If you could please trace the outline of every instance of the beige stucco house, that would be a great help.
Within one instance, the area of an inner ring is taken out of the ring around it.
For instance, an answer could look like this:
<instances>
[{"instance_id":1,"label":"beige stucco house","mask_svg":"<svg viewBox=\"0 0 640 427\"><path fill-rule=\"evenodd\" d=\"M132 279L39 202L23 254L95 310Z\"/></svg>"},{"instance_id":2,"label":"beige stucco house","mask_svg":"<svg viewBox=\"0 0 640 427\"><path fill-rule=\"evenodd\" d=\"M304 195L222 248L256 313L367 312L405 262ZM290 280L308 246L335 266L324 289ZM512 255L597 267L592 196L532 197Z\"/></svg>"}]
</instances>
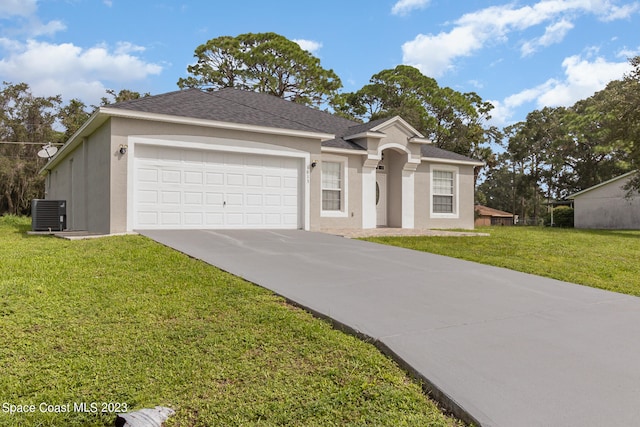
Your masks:
<instances>
[{"instance_id":1,"label":"beige stucco house","mask_svg":"<svg viewBox=\"0 0 640 427\"><path fill-rule=\"evenodd\" d=\"M632 177L638 171L633 171L610 180L573 194L568 197L574 201L574 226L578 228L601 229L640 229L640 195L636 192L627 198L627 192L624 188Z\"/></svg>"},{"instance_id":2,"label":"beige stucco house","mask_svg":"<svg viewBox=\"0 0 640 427\"><path fill-rule=\"evenodd\" d=\"M437 148L400 117L362 124L264 94L228 89L212 92L188 89L100 107L92 116L43 168L46 199L67 200L67 228L98 233L120 233L143 229L286 228L312 230L327 228L353 229L383 227L422 228L474 228L474 166L482 165L480 161Z\"/></svg>"}]
</instances>

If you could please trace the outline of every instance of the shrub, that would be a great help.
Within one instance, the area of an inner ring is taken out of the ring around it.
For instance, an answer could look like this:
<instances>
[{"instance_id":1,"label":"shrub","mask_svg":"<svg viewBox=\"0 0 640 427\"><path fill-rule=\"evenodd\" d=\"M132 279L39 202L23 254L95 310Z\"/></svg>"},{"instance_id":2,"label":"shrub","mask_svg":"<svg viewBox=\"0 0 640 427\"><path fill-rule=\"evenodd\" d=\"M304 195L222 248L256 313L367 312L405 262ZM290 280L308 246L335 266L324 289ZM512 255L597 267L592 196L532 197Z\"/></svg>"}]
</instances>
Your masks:
<instances>
[{"instance_id":1,"label":"shrub","mask_svg":"<svg viewBox=\"0 0 640 427\"><path fill-rule=\"evenodd\" d=\"M553 226L559 227L570 228L574 227L574 209L570 207L566 206L559 206L553 209ZM545 225L550 227L551 223L551 214L550 212L545 215Z\"/></svg>"}]
</instances>

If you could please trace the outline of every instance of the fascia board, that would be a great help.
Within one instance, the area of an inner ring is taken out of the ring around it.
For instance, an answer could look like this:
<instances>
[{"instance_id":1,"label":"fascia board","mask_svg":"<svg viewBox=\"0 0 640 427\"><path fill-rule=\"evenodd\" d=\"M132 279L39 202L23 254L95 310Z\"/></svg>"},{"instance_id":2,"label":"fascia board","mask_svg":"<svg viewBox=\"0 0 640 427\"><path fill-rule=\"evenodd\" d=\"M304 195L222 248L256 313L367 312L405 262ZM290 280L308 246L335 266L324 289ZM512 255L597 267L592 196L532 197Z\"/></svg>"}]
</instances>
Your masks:
<instances>
[{"instance_id":1,"label":"fascia board","mask_svg":"<svg viewBox=\"0 0 640 427\"><path fill-rule=\"evenodd\" d=\"M386 136L385 134L381 132L377 132L367 131L368 132L363 132L356 134L343 137L343 139L348 140L362 138L366 138L381 139L385 137Z\"/></svg>"},{"instance_id":2,"label":"fascia board","mask_svg":"<svg viewBox=\"0 0 640 427\"><path fill-rule=\"evenodd\" d=\"M411 137L410 139L409 137L409 142L413 143L422 144L432 144L432 142L430 139L419 137Z\"/></svg>"},{"instance_id":3,"label":"fascia board","mask_svg":"<svg viewBox=\"0 0 640 427\"><path fill-rule=\"evenodd\" d=\"M100 111L103 109L97 109L91 116L67 141L49 161L40 169L39 174L41 175L55 167L60 161L66 157L66 153L71 151L81 143L83 137L90 134L107 120L109 116Z\"/></svg>"},{"instance_id":4,"label":"fascia board","mask_svg":"<svg viewBox=\"0 0 640 427\"><path fill-rule=\"evenodd\" d=\"M366 156L368 155L367 151L363 150L353 150L341 148L331 147L321 147L321 152L326 153L348 154L353 155L361 155Z\"/></svg>"},{"instance_id":5,"label":"fascia board","mask_svg":"<svg viewBox=\"0 0 640 427\"><path fill-rule=\"evenodd\" d=\"M417 130L407 122L399 116L396 116L370 129L370 131L379 131L395 123L398 123L411 133L420 138L424 138L424 136Z\"/></svg>"},{"instance_id":6,"label":"fascia board","mask_svg":"<svg viewBox=\"0 0 640 427\"><path fill-rule=\"evenodd\" d=\"M421 160L434 163L455 164L465 165L480 166L484 166L485 164L484 162L471 160L468 161L464 160L456 160L440 158L426 157L421 157Z\"/></svg>"}]
</instances>

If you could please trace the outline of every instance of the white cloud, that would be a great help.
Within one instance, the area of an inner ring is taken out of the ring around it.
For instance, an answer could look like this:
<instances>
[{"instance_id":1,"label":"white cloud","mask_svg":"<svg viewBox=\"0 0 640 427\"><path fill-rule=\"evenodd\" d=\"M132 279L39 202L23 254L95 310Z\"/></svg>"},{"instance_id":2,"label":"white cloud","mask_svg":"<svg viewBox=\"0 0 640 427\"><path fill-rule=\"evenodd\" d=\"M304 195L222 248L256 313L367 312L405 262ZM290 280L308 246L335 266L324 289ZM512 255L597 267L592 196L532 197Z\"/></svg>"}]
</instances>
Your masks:
<instances>
[{"instance_id":1,"label":"white cloud","mask_svg":"<svg viewBox=\"0 0 640 427\"><path fill-rule=\"evenodd\" d=\"M49 22L45 24L36 19L31 21L27 30L30 36L33 37L44 35L50 36L60 31L66 30L66 25L60 21L54 20Z\"/></svg>"},{"instance_id":2,"label":"white cloud","mask_svg":"<svg viewBox=\"0 0 640 427\"><path fill-rule=\"evenodd\" d=\"M25 17L33 15L37 9L36 0L0 0L0 16L5 18L13 16L20 16Z\"/></svg>"},{"instance_id":3,"label":"white cloud","mask_svg":"<svg viewBox=\"0 0 640 427\"><path fill-rule=\"evenodd\" d=\"M618 52L616 56L620 58L629 59L627 58L632 58L636 56L640 55L640 47L635 49L630 49L625 47L625 48Z\"/></svg>"},{"instance_id":4,"label":"white cloud","mask_svg":"<svg viewBox=\"0 0 640 427\"><path fill-rule=\"evenodd\" d=\"M35 94L43 96L62 94L65 99L79 98L88 103L96 103L106 90L105 81L116 85L127 84L158 74L163 70L160 65L149 63L129 53L143 49L128 43L120 43L112 52L107 46L101 45L86 49L76 46L71 43L55 44L33 40L23 43L2 39L0 45L8 51L0 61L0 78L7 81L20 82L27 82Z\"/></svg>"},{"instance_id":5,"label":"white cloud","mask_svg":"<svg viewBox=\"0 0 640 427\"><path fill-rule=\"evenodd\" d=\"M603 89L610 81L620 79L631 70L631 65L627 62L609 62L600 57L592 61L582 59L578 54L565 59L562 64L565 71L565 80L553 85L550 89L543 92L537 99L538 108L545 106L568 106L572 105L577 101L591 96L596 92Z\"/></svg>"},{"instance_id":6,"label":"white cloud","mask_svg":"<svg viewBox=\"0 0 640 427\"><path fill-rule=\"evenodd\" d=\"M125 55L136 52L142 52L146 50L145 48L141 46L135 45L129 42L118 42L115 51L116 55Z\"/></svg>"},{"instance_id":7,"label":"white cloud","mask_svg":"<svg viewBox=\"0 0 640 427\"><path fill-rule=\"evenodd\" d=\"M548 26L544 34L523 46L523 54L529 54L538 48L559 42L573 26L571 19L580 14L593 14L604 20L622 19L640 7L635 3L626 7L615 6L611 0L542 0L530 6L517 7L515 3L499 6L493 6L464 15L454 22L454 26L450 31L437 34L418 34L415 39L403 44L403 63L417 67L425 74L437 77L454 68L456 59L472 55L487 45L506 42L512 32L522 31L549 22L557 22Z\"/></svg>"},{"instance_id":8,"label":"white cloud","mask_svg":"<svg viewBox=\"0 0 640 427\"><path fill-rule=\"evenodd\" d=\"M520 107L527 106L527 109L561 106L570 107L578 101L592 96L596 92L602 90L611 81L623 78L624 74L631 70L631 66L626 62L610 62L601 57L597 57L591 60L582 58L579 54L564 59L562 66L564 70L564 79L549 79L543 83L507 97L502 101L491 101L496 108L492 111L492 118L491 123L497 126L503 126L509 123L515 112ZM531 108L526 104L533 104Z\"/></svg>"},{"instance_id":9,"label":"white cloud","mask_svg":"<svg viewBox=\"0 0 640 427\"><path fill-rule=\"evenodd\" d=\"M311 53L314 53L322 47L322 43L310 40L300 39L294 39L293 41L297 43L302 49L307 51Z\"/></svg>"},{"instance_id":10,"label":"white cloud","mask_svg":"<svg viewBox=\"0 0 640 427\"><path fill-rule=\"evenodd\" d=\"M17 17L16 22L19 22L19 28L14 28L12 32L26 34L30 37L37 37L43 35L52 35L57 32L65 30L66 26L63 22L56 20L44 23L36 16L37 8L37 0L0 0L0 18L8 18Z\"/></svg>"},{"instance_id":11,"label":"white cloud","mask_svg":"<svg viewBox=\"0 0 640 427\"><path fill-rule=\"evenodd\" d=\"M103 3L108 7L112 7L113 5L113 1L111 0L103 0Z\"/></svg>"},{"instance_id":12,"label":"white cloud","mask_svg":"<svg viewBox=\"0 0 640 427\"><path fill-rule=\"evenodd\" d=\"M505 106L502 102L495 100L488 100L494 107L490 112L491 118L488 122L490 125L495 126L501 128L507 125L510 119L513 115L513 110Z\"/></svg>"},{"instance_id":13,"label":"white cloud","mask_svg":"<svg viewBox=\"0 0 640 427\"><path fill-rule=\"evenodd\" d=\"M528 56L534 53L541 47L546 47L561 42L569 31L574 28L573 24L567 20L564 19L547 27L544 35L531 41L524 43L521 49L522 56Z\"/></svg>"},{"instance_id":14,"label":"white cloud","mask_svg":"<svg viewBox=\"0 0 640 427\"><path fill-rule=\"evenodd\" d=\"M601 18L603 21L608 22L621 19L627 19L632 15L640 10L640 4L638 1L633 3L624 5L619 7L614 5L608 13L604 14Z\"/></svg>"},{"instance_id":15,"label":"white cloud","mask_svg":"<svg viewBox=\"0 0 640 427\"><path fill-rule=\"evenodd\" d=\"M458 57L469 56L474 51L482 47L482 41L477 38L471 27L458 27L448 33L441 33L436 36L427 36L420 34L413 40L402 45L403 55L403 61L405 64L412 65L420 69L423 74L434 77L438 77L442 75L447 71L453 68L453 60Z\"/></svg>"},{"instance_id":16,"label":"white cloud","mask_svg":"<svg viewBox=\"0 0 640 427\"><path fill-rule=\"evenodd\" d=\"M484 84L478 80L472 79L473 80L469 80L468 83L477 89L481 89L484 88Z\"/></svg>"},{"instance_id":17,"label":"white cloud","mask_svg":"<svg viewBox=\"0 0 640 427\"><path fill-rule=\"evenodd\" d=\"M399 15L404 16L413 10L426 8L429 4L431 0L399 0L392 8L391 13L395 15Z\"/></svg>"}]
</instances>

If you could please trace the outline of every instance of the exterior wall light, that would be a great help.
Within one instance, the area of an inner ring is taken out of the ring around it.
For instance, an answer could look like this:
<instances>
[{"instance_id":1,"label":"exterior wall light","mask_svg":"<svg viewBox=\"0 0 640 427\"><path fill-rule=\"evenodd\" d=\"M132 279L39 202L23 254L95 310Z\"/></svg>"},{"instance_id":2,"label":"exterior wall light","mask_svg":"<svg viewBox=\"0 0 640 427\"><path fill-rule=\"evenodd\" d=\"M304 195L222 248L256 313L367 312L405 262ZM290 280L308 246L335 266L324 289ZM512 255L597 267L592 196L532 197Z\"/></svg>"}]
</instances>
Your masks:
<instances>
[{"instance_id":1,"label":"exterior wall light","mask_svg":"<svg viewBox=\"0 0 640 427\"><path fill-rule=\"evenodd\" d=\"M120 145L119 149L119 153L122 155L125 155L127 152L128 146L126 145Z\"/></svg>"}]
</instances>

